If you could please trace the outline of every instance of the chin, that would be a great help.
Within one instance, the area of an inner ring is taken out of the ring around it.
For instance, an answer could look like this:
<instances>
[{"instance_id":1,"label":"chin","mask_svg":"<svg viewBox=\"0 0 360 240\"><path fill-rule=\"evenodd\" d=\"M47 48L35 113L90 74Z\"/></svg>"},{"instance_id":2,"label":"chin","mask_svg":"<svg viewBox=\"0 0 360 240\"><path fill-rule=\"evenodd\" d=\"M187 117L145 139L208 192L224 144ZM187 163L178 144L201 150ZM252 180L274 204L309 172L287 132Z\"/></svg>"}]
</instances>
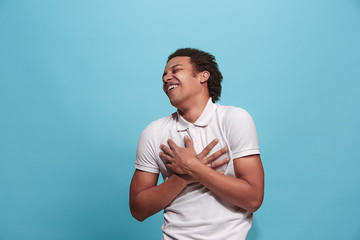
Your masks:
<instances>
[{"instance_id":1,"label":"chin","mask_svg":"<svg viewBox=\"0 0 360 240\"><path fill-rule=\"evenodd\" d=\"M176 109L179 103L179 100L177 100L173 98L169 98L169 100L172 106L174 106Z\"/></svg>"}]
</instances>

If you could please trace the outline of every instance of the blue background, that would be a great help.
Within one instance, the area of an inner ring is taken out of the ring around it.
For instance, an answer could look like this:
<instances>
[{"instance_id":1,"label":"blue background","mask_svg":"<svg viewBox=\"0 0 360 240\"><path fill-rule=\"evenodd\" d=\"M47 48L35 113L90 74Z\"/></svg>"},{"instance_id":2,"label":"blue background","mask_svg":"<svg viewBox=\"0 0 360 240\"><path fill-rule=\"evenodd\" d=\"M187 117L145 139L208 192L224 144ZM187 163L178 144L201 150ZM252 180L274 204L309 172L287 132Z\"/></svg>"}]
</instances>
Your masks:
<instances>
[{"instance_id":1,"label":"blue background","mask_svg":"<svg viewBox=\"0 0 360 240\"><path fill-rule=\"evenodd\" d=\"M219 103L245 108L253 117L257 126L263 162L266 173L266 190L263 206L255 214L253 227L249 234L249 240L294 239L360 239L359 175L360 159L359 148L360 26L360 4L359 0L233 1L118 1L68 1L40 1L0 0L0 236L0 240L85 239L161 239L162 212L140 223L131 217L128 207L128 188L133 173L136 145L142 130L151 122L175 111L162 91L161 77L167 56L179 47L193 47L202 49L215 55L224 77L222 98Z\"/></svg>"}]
</instances>

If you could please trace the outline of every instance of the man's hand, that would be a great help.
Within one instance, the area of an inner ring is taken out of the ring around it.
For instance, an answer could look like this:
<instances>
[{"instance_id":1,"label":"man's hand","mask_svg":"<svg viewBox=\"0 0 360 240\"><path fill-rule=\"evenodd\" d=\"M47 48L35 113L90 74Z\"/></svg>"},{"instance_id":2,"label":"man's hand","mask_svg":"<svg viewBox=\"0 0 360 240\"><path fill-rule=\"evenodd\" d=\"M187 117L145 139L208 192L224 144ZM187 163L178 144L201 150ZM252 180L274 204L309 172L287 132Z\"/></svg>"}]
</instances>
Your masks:
<instances>
[{"instance_id":1,"label":"man's hand","mask_svg":"<svg viewBox=\"0 0 360 240\"><path fill-rule=\"evenodd\" d=\"M197 155L197 159L201 161L204 164L213 169L215 169L229 162L229 158L225 158L219 161L215 162L214 161L218 159L221 155L225 154L228 150L227 146L219 150L213 154L209 156L207 156L210 152L216 145L218 143L218 139L216 138L211 142L204 148L202 152Z\"/></svg>"},{"instance_id":2,"label":"man's hand","mask_svg":"<svg viewBox=\"0 0 360 240\"><path fill-rule=\"evenodd\" d=\"M159 152L159 156L166 161L166 167L178 174L190 174L192 168L194 164L200 163L196 156L192 141L191 141L187 135L184 139L185 144L185 148L181 148L175 144L175 142L170 139L168 141L169 148L163 145L159 146L163 152Z\"/></svg>"},{"instance_id":3,"label":"man's hand","mask_svg":"<svg viewBox=\"0 0 360 240\"><path fill-rule=\"evenodd\" d=\"M215 139L206 146L202 152L197 155L196 154L194 149L192 140L187 136L184 136L185 148L181 148L175 144L172 140L168 140L169 147L162 144L160 147L162 151L159 155L162 159L166 161L166 166L173 171L178 174L182 174L181 177L191 183L196 181L188 175L193 167L200 163L204 164L213 169L215 169L229 162L228 158L223 159L219 161L215 162L219 157L228 151L227 147L222 148L213 154L209 156L208 155L218 142L218 139Z\"/></svg>"}]
</instances>

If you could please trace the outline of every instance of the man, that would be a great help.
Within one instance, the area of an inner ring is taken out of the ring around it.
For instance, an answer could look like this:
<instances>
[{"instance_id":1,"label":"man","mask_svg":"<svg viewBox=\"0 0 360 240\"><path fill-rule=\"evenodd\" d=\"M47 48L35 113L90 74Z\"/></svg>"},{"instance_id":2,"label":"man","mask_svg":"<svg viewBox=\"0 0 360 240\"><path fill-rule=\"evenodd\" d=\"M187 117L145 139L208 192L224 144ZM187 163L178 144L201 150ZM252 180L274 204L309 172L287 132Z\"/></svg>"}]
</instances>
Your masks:
<instances>
[{"instance_id":1,"label":"man","mask_svg":"<svg viewBox=\"0 0 360 240\"><path fill-rule=\"evenodd\" d=\"M243 109L229 106L223 106L213 103L220 98L222 76L213 56L205 52L195 49L179 49L169 56L163 75L163 88L172 105L177 108L177 112L153 122L143 131L138 144L135 164L136 168L130 187L130 209L133 216L140 222L164 208L163 239L227 239L245 239L252 222L252 213L256 211L262 203L264 190L264 174L260 156L256 131L253 121L249 114ZM164 179L162 184L156 185L160 171Z\"/></svg>"}]
</instances>

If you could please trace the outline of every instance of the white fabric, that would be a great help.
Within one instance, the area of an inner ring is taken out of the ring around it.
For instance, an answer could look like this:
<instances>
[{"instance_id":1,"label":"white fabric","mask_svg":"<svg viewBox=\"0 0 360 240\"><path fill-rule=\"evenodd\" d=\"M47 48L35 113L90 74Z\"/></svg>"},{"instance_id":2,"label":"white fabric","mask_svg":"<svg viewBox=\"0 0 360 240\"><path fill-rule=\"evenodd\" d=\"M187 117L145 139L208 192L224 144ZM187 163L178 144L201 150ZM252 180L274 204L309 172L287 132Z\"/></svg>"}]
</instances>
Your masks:
<instances>
[{"instance_id":1,"label":"white fabric","mask_svg":"<svg viewBox=\"0 0 360 240\"><path fill-rule=\"evenodd\" d=\"M165 167L165 163L159 158L160 144L167 144L167 140L171 139L179 146L184 147L184 136L188 135L194 142L194 147L197 153L201 152L214 138L218 138L219 142L211 152L211 154L228 145L229 151L217 160L229 157L231 161L226 165L218 168L217 171L225 171L226 175L235 177L233 165L233 159L254 154L259 154L258 140L255 126L251 117L246 111L240 108L215 104L209 99L204 111L196 122L192 124L183 119L177 112L167 117L162 118L150 124L143 132L138 143L135 165L136 169L154 173L161 173L165 181L173 174ZM193 184L186 187L182 193L164 210L163 239L198 239L215 240L222 239L233 240L245 239L252 222L252 214L220 199L201 184Z\"/></svg>"}]
</instances>

